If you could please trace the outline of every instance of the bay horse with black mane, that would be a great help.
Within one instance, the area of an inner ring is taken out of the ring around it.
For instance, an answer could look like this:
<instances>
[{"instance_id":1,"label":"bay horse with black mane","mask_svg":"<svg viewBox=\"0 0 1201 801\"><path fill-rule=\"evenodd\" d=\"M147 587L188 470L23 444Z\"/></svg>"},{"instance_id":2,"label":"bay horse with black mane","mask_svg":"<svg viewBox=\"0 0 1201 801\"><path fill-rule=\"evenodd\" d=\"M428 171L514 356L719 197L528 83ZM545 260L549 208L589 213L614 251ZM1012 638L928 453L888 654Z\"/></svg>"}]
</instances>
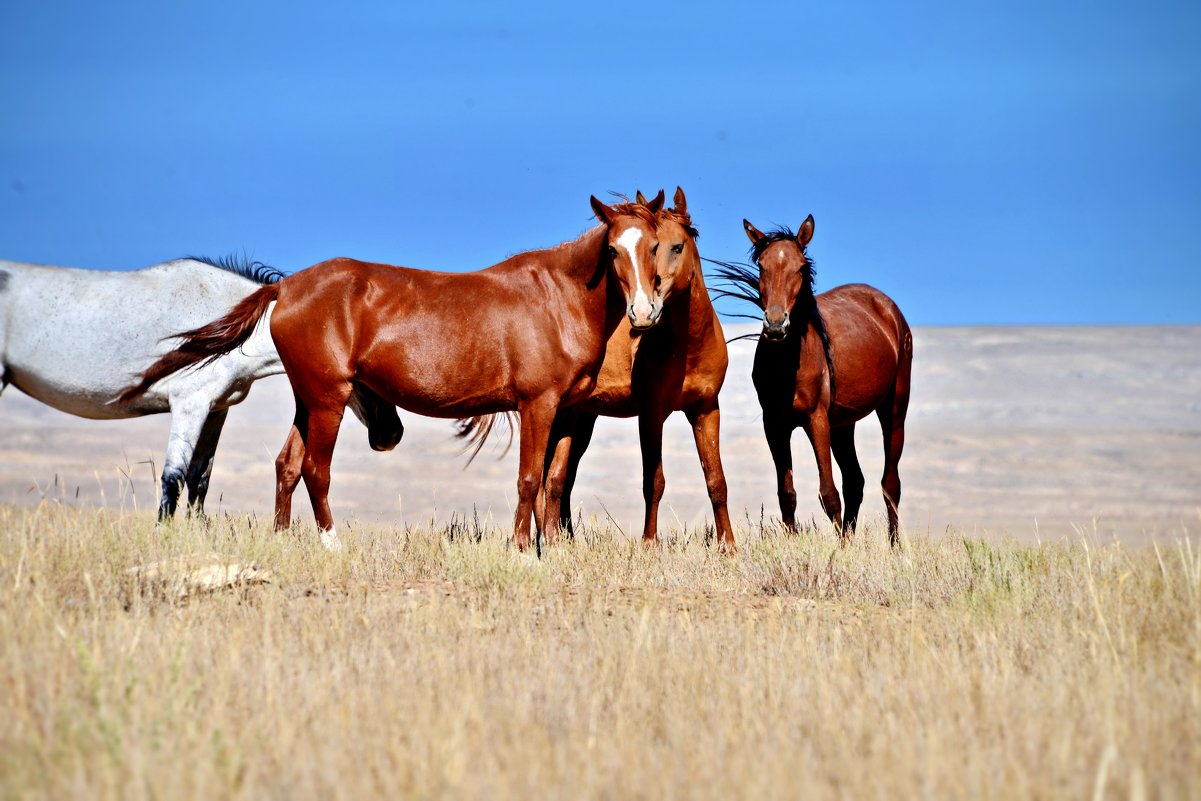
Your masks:
<instances>
[{"instance_id":1,"label":"bay horse with black mane","mask_svg":"<svg viewBox=\"0 0 1201 801\"><path fill-rule=\"evenodd\" d=\"M639 292L646 297L651 313L640 318L633 307L610 336L595 388L557 424L572 426L569 452L548 452L543 527L550 532L558 525L572 529L570 498L580 460L587 448L598 416L638 417L643 473L643 492L645 503L644 542L656 542L658 508L665 486L662 459L662 436L665 419L674 411L683 410L692 428L712 507L718 545L729 553L735 546L727 505L726 483L720 457L718 394L725 379L728 357L723 331L707 290L684 192L677 186L673 209L659 209L656 214L657 250L652 251L653 261L636 271ZM613 212L603 207L596 212L603 219L610 219ZM636 200L646 203L640 192Z\"/></svg>"},{"instance_id":2,"label":"bay horse with black mane","mask_svg":"<svg viewBox=\"0 0 1201 801\"><path fill-rule=\"evenodd\" d=\"M815 229L811 214L796 233L785 228L764 234L744 219L754 266L722 263L717 273L729 286L717 294L749 301L763 310L763 329L756 348L752 377L763 412L763 427L774 462L783 524L795 532L795 504L790 438L796 427L803 427L811 442L818 466L820 504L844 539L854 530L863 497L864 479L856 454L854 432L857 421L875 411L882 427L885 461L881 485L888 517L890 544L898 545L898 508L901 497L899 464L904 444L912 361L912 337L908 324L896 304L885 293L864 284L843 285L815 296L813 290L814 265L806 250ZM832 476L831 451L841 470L845 512Z\"/></svg>"},{"instance_id":3,"label":"bay horse with black mane","mask_svg":"<svg viewBox=\"0 0 1201 801\"><path fill-rule=\"evenodd\" d=\"M184 344L155 364L127 394L134 397L168 374L234 350L251 335L271 306L270 333L297 398L295 420L277 462L275 524L278 529L291 525L291 495L303 477L324 544L339 547L329 503L330 465L337 434L348 401L357 393L422 415L460 419L516 410L520 418L518 494L513 541L522 550L531 544L530 517L544 474L544 453L560 444L551 440L552 423L560 409L590 394L603 358L605 343L622 314L621 292L610 292L613 278L626 293L628 304L642 310L642 301L634 295L633 262L648 263L656 241L654 212L645 206L625 204L577 239L554 248L520 253L490 268L470 273L442 273L338 258L310 267L248 296L221 319L181 335Z\"/></svg>"}]
</instances>

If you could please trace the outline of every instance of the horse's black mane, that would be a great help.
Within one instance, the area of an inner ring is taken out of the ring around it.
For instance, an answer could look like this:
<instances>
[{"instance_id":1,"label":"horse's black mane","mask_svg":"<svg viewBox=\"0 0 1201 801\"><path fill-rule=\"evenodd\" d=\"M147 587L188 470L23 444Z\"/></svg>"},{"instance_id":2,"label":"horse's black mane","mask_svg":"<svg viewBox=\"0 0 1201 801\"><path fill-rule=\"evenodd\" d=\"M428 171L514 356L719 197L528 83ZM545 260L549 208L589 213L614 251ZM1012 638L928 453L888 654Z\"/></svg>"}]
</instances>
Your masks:
<instances>
[{"instance_id":1,"label":"horse's black mane","mask_svg":"<svg viewBox=\"0 0 1201 801\"><path fill-rule=\"evenodd\" d=\"M750 249L751 264L739 262L726 262L705 258L703 260L717 266L712 275L712 292L716 299L730 298L750 303L761 311L765 310L759 287L760 258L771 244L783 241L796 241L796 234L786 226L764 234ZM805 261L801 271L804 276L803 287L795 308L817 333L822 344L829 370L832 395L835 389L835 376L828 332L816 301L814 286L816 274L815 263L805 248L802 252ZM756 315L735 313L730 316L756 320L762 319L762 314ZM755 333L741 336L734 339L752 338L757 340L761 334ZM803 327L799 335L804 336Z\"/></svg>"},{"instance_id":2,"label":"horse's black mane","mask_svg":"<svg viewBox=\"0 0 1201 801\"><path fill-rule=\"evenodd\" d=\"M273 284L287 276L281 271L258 260L251 260L244 255L230 254L226 256L214 258L202 256L187 256L186 258L206 264L241 276L261 284Z\"/></svg>"}]
</instances>

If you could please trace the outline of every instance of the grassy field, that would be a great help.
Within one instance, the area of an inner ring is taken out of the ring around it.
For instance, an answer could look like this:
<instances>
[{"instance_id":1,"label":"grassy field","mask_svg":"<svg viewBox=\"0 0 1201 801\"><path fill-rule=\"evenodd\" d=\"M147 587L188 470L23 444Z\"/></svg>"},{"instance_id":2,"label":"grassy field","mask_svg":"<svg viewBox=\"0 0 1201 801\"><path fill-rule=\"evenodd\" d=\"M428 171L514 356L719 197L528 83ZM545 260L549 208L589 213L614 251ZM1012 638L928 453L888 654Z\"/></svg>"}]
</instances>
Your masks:
<instances>
[{"instance_id":1,"label":"grassy field","mask_svg":"<svg viewBox=\"0 0 1201 801\"><path fill-rule=\"evenodd\" d=\"M655 552L605 530L592 530L534 560L507 547L505 533L467 521L441 530L341 529L345 551L324 553L310 529L275 536L264 521L227 518L157 530L149 516L43 506L0 508L0 793L7 798L309 798L422 797L488 798L1157 797L1201 796L1201 546L1196 539L1135 548L1089 538L1032 546L954 538L908 540L900 553L889 552L881 530L865 529L843 550L826 530L795 537L746 523L737 533L742 551L726 559L706 545L703 532L676 532ZM272 571L272 582L179 599L165 586L131 576L130 567L208 551Z\"/></svg>"}]
</instances>

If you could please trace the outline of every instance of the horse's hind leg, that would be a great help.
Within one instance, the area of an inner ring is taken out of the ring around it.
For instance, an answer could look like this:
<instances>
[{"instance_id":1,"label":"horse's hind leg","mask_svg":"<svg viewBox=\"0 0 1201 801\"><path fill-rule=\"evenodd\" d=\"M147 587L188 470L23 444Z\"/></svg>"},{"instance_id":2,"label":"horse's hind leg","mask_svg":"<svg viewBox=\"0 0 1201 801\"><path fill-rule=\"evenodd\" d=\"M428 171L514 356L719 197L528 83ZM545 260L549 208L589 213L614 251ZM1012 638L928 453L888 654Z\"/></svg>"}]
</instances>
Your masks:
<instances>
[{"instance_id":1,"label":"horse's hind leg","mask_svg":"<svg viewBox=\"0 0 1201 801\"><path fill-rule=\"evenodd\" d=\"M856 528L857 518L863 499L865 479L857 457L855 446L855 427L852 425L831 429L831 448L842 475L843 499L844 506L843 519L843 532L849 536Z\"/></svg>"},{"instance_id":2,"label":"horse's hind leg","mask_svg":"<svg viewBox=\"0 0 1201 801\"><path fill-rule=\"evenodd\" d=\"M228 412L227 408L210 412L202 428L186 474L186 483L188 490L188 511L202 517L217 446Z\"/></svg>"},{"instance_id":3,"label":"horse's hind leg","mask_svg":"<svg viewBox=\"0 0 1201 801\"><path fill-rule=\"evenodd\" d=\"M908 399L906 395L903 403L898 400L888 403L876 411L881 424L885 455L885 463L881 482L881 486L888 516L890 545L898 545L899 512L898 511L901 498L901 482L899 474L899 464L904 446L905 436L905 420Z\"/></svg>"},{"instance_id":4,"label":"horse's hind leg","mask_svg":"<svg viewBox=\"0 0 1201 801\"><path fill-rule=\"evenodd\" d=\"M880 487L884 492L884 505L889 511L889 544L897 546L900 520L897 510L901 505L901 453L904 448L904 419L909 411L909 380L913 370L913 336L902 320L900 358L897 362L897 376L891 392L875 413L880 419L880 430L884 435L884 475L880 480Z\"/></svg>"},{"instance_id":5,"label":"horse's hind leg","mask_svg":"<svg viewBox=\"0 0 1201 801\"><path fill-rule=\"evenodd\" d=\"M171 518L175 513L180 495L199 440L209 415L208 402L193 403L173 403L171 407L171 424L161 480L161 492L158 516L160 521Z\"/></svg>"}]
</instances>

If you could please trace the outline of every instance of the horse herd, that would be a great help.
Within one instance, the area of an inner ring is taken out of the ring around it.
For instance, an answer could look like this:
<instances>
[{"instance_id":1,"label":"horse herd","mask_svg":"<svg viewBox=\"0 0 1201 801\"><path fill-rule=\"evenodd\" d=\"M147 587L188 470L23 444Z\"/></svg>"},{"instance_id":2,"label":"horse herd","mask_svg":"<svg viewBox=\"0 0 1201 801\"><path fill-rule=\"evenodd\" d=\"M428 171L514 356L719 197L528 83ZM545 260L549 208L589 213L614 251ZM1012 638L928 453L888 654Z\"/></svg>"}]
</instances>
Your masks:
<instances>
[{"instance_id":1,"label":"horse herd","mask_svg":"<svg viewBox=\"0 0 1201 801\"><path fill-rule=\"evenodd\" d=\"M523 252L475 273L443 273L337 258L287 276L259 263L184 259L125 274L0 262L0 390L9 384L57 409L91 418L119 418L169 411L173 417L162 477L160 518L173 516L184 485L191 508L202 510L217 443L229 407L243 400L254 380L285 371L295 395L295 417L276 463L275 526L291 526L291 496L303 478L323 544L340 547L328 498L331 457L347 407L366 425L372 449L391 450L404 434L397 407L423 415L459 419L458 433L480 449L500 416L516 412L519 453L514 543L521 550L572 528L571 491L598 416L637 417L642 457L646 542L657 540L657 509L663 492L662 437L665 419L682 410L691 424L713 509L718 547L734 550L719 443L719 396L728 364L726 340L711 301L684 192L677 187L671 209L662 193L610 205L590 198L599 225L555 248ZM796 529L790 436L799 425L807 434L817 459L821 506L844 538L853 532L865 488L854 445L854 424L874 410L881 424L886 458L882 481L891 544L897 544L901 457L912 360L912 335L896 303L871 286L845 285L815 296L813 263L805 251L815 231L811 215L796 233L786 229L764 233L745 220L752 264L717 262L715 295L738 298L758 306L763 322L752 374L775 467L782 521ZM842 499L834 484L831 456L842 474Z\"/></svg>"}]
</instances>

